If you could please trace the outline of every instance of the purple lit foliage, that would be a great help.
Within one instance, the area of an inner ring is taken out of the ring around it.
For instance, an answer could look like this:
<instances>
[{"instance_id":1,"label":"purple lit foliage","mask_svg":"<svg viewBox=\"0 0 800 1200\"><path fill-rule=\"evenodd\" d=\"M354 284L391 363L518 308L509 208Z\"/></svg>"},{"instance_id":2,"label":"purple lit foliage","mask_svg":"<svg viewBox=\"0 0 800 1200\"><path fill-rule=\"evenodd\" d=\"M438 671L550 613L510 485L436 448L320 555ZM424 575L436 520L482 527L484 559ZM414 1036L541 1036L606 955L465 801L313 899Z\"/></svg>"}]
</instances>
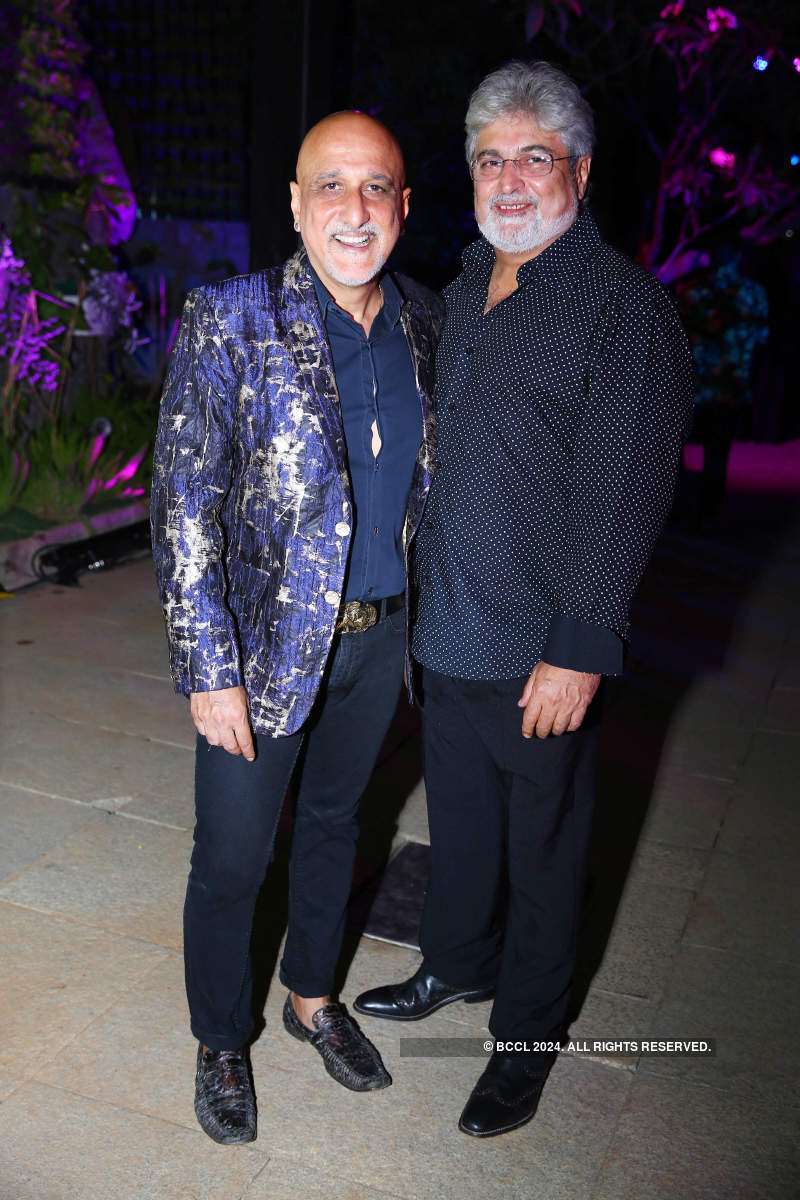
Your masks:
<instances>
[{"instance_id":1,"label":"purple lit foliage","mask_svg":"<svg viewBox=\"0 0 800 1200\"><path fill-rule=\"evenodd\" d=\"M615 109L619 123L633 125L646 155L652 154L655 178L654 199L645 211L636 257L668 284L702 263L708 241L719 229L761 243L781 236L800 220L800 187L787 174L785 141L795 133L790 120L797 107L793 86L800 58L781 31L793 25L790 0L738 0L733 8L687 0L669 0L660 7L654 0L652 24L644 24L639 0L582 0L582 7L559 0L541 0L525 7L526 28L551 40L570 60L571 67L592 101L599 96L606 113ZM752 92L753 65L761 72L770 67L768 88Z\"/></svg>"},{"instance_id":2,"label":"purple lit foliage","mask_svg":"<svg viewBox=\"0 0 800 1200\"><path fill-rule=\"evenodd\" d=\"M10 239L0 231L0 357L7 360L2 391L5 434L10 434L10 414L15 410L11 402L12 389L20 385L52 392L57 386L60 366L48 343L64 332L64 326L54 317L43 319L39 317L37 303L38 293L32 287L22 259L15 257Z\"/></svg>"},{"instance_id":3,"label":"purple lit foliage","mask_svg":"<svg viewBox=\"0 0 800 1200\"><path fill-rule=\"evenodd\" d=\"M89 332L111 338L120 333L124 336L123 344L126 352L133 353L137 346L144 344L150 339L140 337L133 324L133 314L142 307L134 286L125 272L99 271L92 269L82 306Z\"/></svg>"}]
</instances>

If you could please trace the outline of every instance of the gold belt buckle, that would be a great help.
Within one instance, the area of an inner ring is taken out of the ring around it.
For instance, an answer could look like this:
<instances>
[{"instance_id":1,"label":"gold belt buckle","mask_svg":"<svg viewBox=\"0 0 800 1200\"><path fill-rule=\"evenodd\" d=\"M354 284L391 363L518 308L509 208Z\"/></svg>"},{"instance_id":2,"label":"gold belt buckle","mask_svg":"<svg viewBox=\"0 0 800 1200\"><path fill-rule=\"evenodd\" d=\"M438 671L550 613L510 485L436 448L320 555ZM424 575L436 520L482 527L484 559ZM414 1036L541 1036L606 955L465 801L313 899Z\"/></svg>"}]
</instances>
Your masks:
<instances>
[{"instance_id":1,"label":"gold belt buckle","mask_svg":"<svg viewBox=\"0 0 800 1200\"><path fill-rule=\"evenodd\" d=\"M373 603L366 603L353 599L342 606L335 629L335 633L363 632L375 625L378 618L378 609Z\"/></svg>"}]
</instances>

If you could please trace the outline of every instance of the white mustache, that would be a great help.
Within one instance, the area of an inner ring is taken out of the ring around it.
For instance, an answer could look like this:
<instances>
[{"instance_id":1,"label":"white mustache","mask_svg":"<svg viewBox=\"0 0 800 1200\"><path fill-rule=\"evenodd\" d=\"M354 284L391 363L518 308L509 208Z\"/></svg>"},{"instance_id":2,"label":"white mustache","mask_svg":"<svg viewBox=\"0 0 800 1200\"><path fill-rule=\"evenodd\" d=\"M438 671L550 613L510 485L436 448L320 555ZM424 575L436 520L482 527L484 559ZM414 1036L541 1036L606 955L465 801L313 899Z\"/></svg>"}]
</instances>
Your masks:
<instances>
[{"instance_id":1,"label":"white mustache","mask_svg":"<svg viewBox=\"0 0 800 1200\"><path fill-rule=\"evenodd\" d=\"M525 192L495 194L490 197L488 203L490 209L500 204L507 204L528 203L534 205L538 210L539 204L539 197L535 194L529 194Z\"/></svg>"},{"instance_id":2,"label":"white mustache","mask_svg":"<svg viewBox=\"0 0 800 1200\"><path fill-rule=\"evenodd\" d=\"M379 228L371 221L365 223L358 227L353 227L346 223L341 222L329 228L328 232L329 238L341 234L357 235L368 234L378 236L380 232Z\"/></svg>"}]
</instances>

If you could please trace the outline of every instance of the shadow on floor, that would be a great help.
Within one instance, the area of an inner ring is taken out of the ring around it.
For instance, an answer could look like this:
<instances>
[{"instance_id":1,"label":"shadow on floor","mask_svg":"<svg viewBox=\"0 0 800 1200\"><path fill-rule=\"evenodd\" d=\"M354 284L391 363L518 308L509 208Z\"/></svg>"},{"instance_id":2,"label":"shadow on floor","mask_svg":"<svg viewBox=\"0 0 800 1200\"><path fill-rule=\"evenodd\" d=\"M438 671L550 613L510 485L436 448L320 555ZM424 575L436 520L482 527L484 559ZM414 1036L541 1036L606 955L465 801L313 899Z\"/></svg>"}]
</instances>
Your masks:
<instances>
[{"instance_id":1,"label":"shadow on floor","mask_svg":"<svg viewBox=\"0 0 800 1200\"><path fill-rule=\"evenodd\" d=\"M772 562L777 547L800 516L800 504L796 499L773 495L728 494L723 515L712 531L697 535L671 524L663 535L637 595L632 614L632 643L624 679L610 681L599 762L597 804L590 853L586 900L569 1021L576 1019L604 954L651 800L672 721L690 690L727 667L732 632L743 607Z\"/></svg>"}]
</instances>

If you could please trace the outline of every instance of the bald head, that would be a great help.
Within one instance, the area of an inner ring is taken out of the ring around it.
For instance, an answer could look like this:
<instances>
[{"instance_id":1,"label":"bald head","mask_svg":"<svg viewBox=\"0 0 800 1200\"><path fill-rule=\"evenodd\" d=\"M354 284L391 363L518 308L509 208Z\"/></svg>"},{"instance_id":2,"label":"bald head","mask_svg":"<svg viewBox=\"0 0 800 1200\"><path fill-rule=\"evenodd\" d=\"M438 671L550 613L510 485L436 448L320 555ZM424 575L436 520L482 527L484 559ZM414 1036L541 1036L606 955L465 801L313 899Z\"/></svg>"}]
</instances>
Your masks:
<instances>
[{"instance_id":1,"label":"bald head","mask_svg":"<svg viewBox=\"0 0 800 1200\"><path fill-rule=\"evenodd\" d=\"M386 126L367 114L351 110L331 114L320 121L309 130L300 146L296 167L296 177L301 186L310 166L321 152L326 153L334 146L342 144L347 145L356 140L366 139L372 142L378 152L383 151L393 160L401 182L401 186L405 184L405 169L402 151L396 139Z\"/></svg>"},{"instance_id":2,"label":"bald head","mask_svg":"<svg viewBox=\"0 0 800 1200\"><path fill-rule=\"evenodd\" d=\"M336 296L338 288L362 288L374 282L400 235L408 209L410 191L405 185L405 171L402 153L396 139L382 123L361 112L340 112L324 118L308 132L299 150L296 180L290 184L292 210L311 264L324 284Z\"/></svg>"}]
</instances>

